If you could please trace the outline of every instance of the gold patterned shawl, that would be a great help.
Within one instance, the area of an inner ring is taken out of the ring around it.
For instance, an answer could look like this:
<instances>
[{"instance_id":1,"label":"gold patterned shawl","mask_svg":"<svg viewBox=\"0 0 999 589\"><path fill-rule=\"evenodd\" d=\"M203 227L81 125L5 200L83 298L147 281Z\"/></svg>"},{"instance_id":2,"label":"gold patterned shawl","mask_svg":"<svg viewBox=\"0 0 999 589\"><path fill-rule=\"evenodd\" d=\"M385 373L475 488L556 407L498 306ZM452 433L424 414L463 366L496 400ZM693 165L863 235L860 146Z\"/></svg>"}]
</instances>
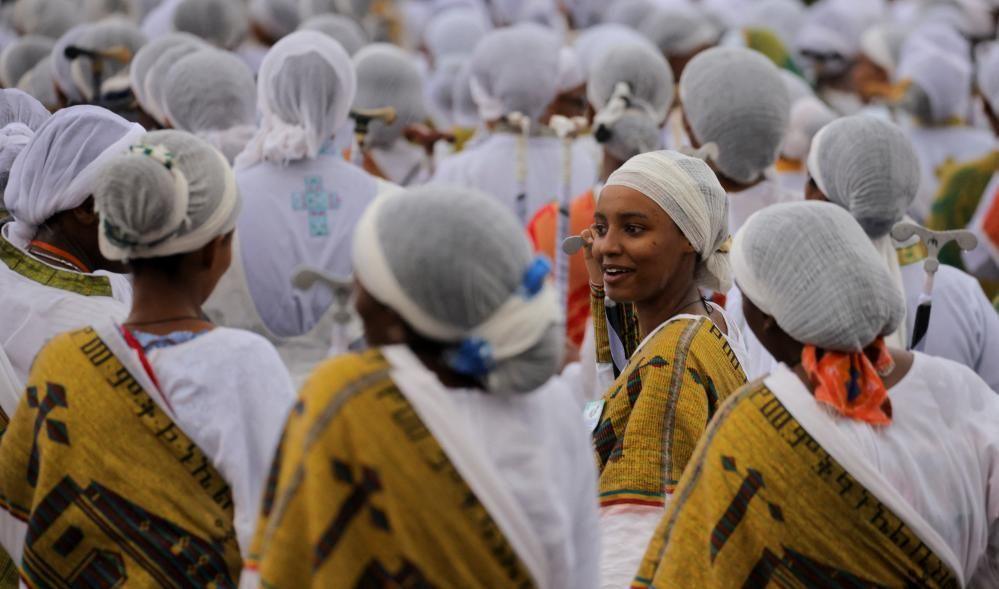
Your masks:
<instances>
[{"instance_id":1,"label":"gold patterned shawl","mask_svg":"<svg viewBox=\"0 0 999 589\"><path fill-rule=\"evenodd\" d=\"M835 460L790 413L777 396L760 381L742 388L721 408L701 442L650 545L632 587L637 588L697 587L703 589L739 587L768 588L956 588L960 584L951 568L891 510L883 497L878 497Z\"/></svg>"},{"instance_id":2,"label":"gold patterned shawl","mask_svg":"<svg viewBox=\"0 0 999 589\"><path fill-rule=\"evenodd\" d=\"M152 399L149 380L129 355L113 326L99 332L91 327L55 337L39 354L30 373L26 391L0 443L0 506L28 526L19 562L23 579L33 587L131 586L235 588L242 565L233 525L233 507L229 487L209 459Z\"/></svg>"},{"instance_id":3,"label":"gold patterned shawl","mask_svg":"<svg viewBox=\"0 0 999 589\"><path fill-rule=\"evenodd\" d=\"M359 355L340 356L319 367L304 387L299 403L293 407L266 486L261 516L245 574L259 575L261 586L294 588L415 587L533 587L532 577L493 516L481 502L423 420L390 377L391 365L379 350Z\"/></svg>"}]
</instances>

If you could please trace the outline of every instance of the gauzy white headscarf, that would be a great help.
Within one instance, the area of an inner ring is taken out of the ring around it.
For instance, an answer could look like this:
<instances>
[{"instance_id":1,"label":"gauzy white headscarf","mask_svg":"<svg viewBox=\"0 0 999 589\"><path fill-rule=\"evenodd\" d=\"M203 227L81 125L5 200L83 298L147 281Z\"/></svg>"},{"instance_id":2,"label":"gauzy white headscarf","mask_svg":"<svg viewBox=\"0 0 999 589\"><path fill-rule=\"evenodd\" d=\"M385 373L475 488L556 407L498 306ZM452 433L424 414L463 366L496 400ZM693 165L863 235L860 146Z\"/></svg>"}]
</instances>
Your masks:
<instances>
[{"instance_id":1,"label":"gauzy white headscarf","mask_svg":"<svg viewBox=\"0 0 999 589\"><path fill-rule=\"evenodd\" d=\"M636 190L652 200L667 213L700 256L695 278L696 285L719 292L726 292L731 286L730 269L727 250L728 232L728 198L714 173L704 161L671 151L658 151L637 155L629 160L609 177L605 186L622 186Z\"/></svg>"},{"instance_id":2,"label":"gauzy white headscarf","mask_svg":"<svg viewBox=\"0 0 999 589\"><path fill-rule=\"evenodd\" d=\"M313 31L297 31L279 41L267 54L258 73L258 107L261 116L260 129L236 160L236 169L248 167L260 161L283 162L316 157L323 145L347 120L356 90L356 77L351 58L338 42L324 34Z\"/></svg>"},{"instance_id":3,"label":"gauzy white headscarf","mask_svg":"<svg viewBox=\"0 0 999 589\"><path fill-rule=\"evenodd\" d=\"M37 231L37 227L57 213L78 207L91 195L102 165L109 158L120 153L145 132L142 126L132 123L106 109L87 105L63 108L42 125L14 163L4 197L5 206L14 218L9 236L16 246L25 247Z\"/></svg>"}]
</instances>

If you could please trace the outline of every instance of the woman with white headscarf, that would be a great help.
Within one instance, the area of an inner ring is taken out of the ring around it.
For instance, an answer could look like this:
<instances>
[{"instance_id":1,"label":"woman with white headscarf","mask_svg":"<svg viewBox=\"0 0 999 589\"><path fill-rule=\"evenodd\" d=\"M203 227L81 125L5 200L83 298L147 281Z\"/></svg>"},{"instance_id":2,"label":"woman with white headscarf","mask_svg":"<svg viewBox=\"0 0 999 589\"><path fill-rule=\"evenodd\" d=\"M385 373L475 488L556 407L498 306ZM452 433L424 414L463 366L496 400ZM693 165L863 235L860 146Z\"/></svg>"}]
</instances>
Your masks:
<instances>
[{"instance_id":1,"label":"woman with white headscarf","mask_svg":"<svg viewBox=\"0 0 999 589\"><path fill-rule=\"evenodd\" d=\"M231 163L243 149L256 132L256 85L251 71L239 58L228 52L212 49L207 49L184 56L169 71L164 82L163 107L165 118L170 127L196 134L222 152Z\"/></svg>"},{"instance_id":2,"label":"woman with white headscarf","mask_svg":"<svg viewBox=\"0 0 999 589\"><path fill-rule=\"evenodd\" d=\"M3 204L2 196L8 183L11 169L16 158L30 141L35 131L51 114L35 99L20 90L12 89L0 90L0 224L6 221L9 215Z\"/></svg>"},{"instance_id":3,"label":"woman with white headscarf","mask_svg":"<svg viewBox=\"0 0 999 589\"><path fill-rule=\"evenodd\" d=\"M526 24L490 32L478 45L472 57L470 87L482 120L492 133L481 142L441 161L432 182L477 188L495 197L517 215L525 226L535 213L560 191L562 155L561 141L540 124L540 117L558 94L559 44L556 36L538 25ZM573 194L580 194L591 186L596 177L596 165L586 145L578 143L573 146L570 189Z\"/></svg>"},{"instance_id":4,"label":"woman with white headscarf","mask_svg":"<svg viewBox=\"0 0 999 589\"><path fill-rule=\"evenodd\" d=\"M331 292L320 284L300 291L291 282L300 266L315 268L346 281L353 271L350 256L351 240L357 220L379 191L381 186L375 178L344 160L342 151L348 144L341 135L349 134L348 115L355 94L356 78L351 59L336 41L315 31L298 31L277 42L264 60L258 79L258 108L261 114L259 130L236 160L236 179L247 202L239 220L233 265L207 305L208 314L222 324L250 329L269 338L278 348L296 379L303 380L313 365L327 355L332 342L332 316L339 311Z\"/></svg>"},{"instance_id":5,"label":"woman with white headscarf","mask_svg":"<svg viewBox=\"0 0 999 589\"><path fill-rule=\"evenodd\" d=\"M780 154L775 169L782 188L789 194L803 195L808 178L806 161L813 138L822 128L836 119L839 116L814 95L810 94L793 102L791 108L788 128L781 145Z\"/></svg>"},{"instance_id":6,"label":"woman with white headscarf","mask_svg":"<svg viewBox=\"0 0 999 589\"><path fill-rule=\"evenodd\" d=\"M703 298L702 289L725 291L730 286L728 215L728 198L714 174L705 162L667 150L636 155L610 175L597 203L593 226L584 232L599 363L611 363L605 297L622 306L621 334L628 362L601 398L587 407L598 462L603 546L601 588L626 587L637 571L650 536L674 497L675 488L703 432L721 402L747 381L744 371L745 354L738 329L721 308Z\"/></svg>"},{"instance_id":7,"label":"woman with white headscarf","mask_svg":"<svg viewBox=\"0 0 999 589\"><path fill-rule=\"evenodd\" d=\"M7 88L15 88L22 77L43 59L51 53L53 46L53 41L49 38L38 36L25 36L4 47L0 55L0 84Z\"/></svg>"},{"instance_id":8,"label":"woman with white headscarf","mask_svg":"<svg viewBox=\"0 0 999 589\"><path fill-rule=\"evenodd\" d=\"M95 206L101 218L100 249L105 257L130 265L135 294L128 318L102 321L51 339L32 366L27 392L5 433L0 458L2 494L26 509L19 527L33 530L20 546L8 538L5 544L27 579L62 577L70 584L86 584L90 574L110 582L154 586L167 579L196 586L235 586L250 542L270 460L277 445L283 420L295 399L290 378L273 346L256 334L216 326L202 317L201 305L227 267L240 200L233 173L221 153L190 134L174 131L149 133L104 165L94 191ZM58 511L57 521L89 530L73 543L79 555L114 554L118 565L96 572L64 565L69 554L61 543L40 541L35 532L40 521L54 522L48 504L52 493L82 491L78 484L89 490L72 507ZM113 517L94 528L92 510L121 509L141 516L141 542L127 541L132 524ZM62 436L34 437L35 422L49 415L50 407L57 407Z\"/></svg>"},{"instance_id":9,"label":"woman with white headscarf","mask_svg":"<svg viewBox=\"0 0 999 589\"><path fill-rule=\"evenodd\" d=\"M356 112L391 107L395 112L395 118L391 124L381 120L371 120L364 138L364 144L355 146L362 152L364 169L371 174L401 186L413 186L425 183L430 178L430 162L428 153L423 146L411 142L403 135L409 126L426 121L427 115L424 100L423 79L416 63L410 54L391 44L379 43L366 46L352 58L357 78L357 88L352 107Z\"/></svg>"},{"instance_id":10,"label":"woman with white headscarf","mask_svg":"<svg viewBox=\"0 0 999 589\"><path fill-rule=\"evenodd\" d=\"M177 62L184 56L208 46L202 40L188 33L171 33L154 39L142 47L134 56L129 66L129 78L131 89L140 110L140 120L148 128L162 125L162 108L152 94L153 86L160 87L148 80L153 73L163 78L162 68ZM162 58L164 61L159 65Z\"/></svg>"},{"instance_id":11,"label":"woman with white headscarf","mask_svg":"<svg viewBox=\"0 0 999 589\"><path fill-rule=\"evenodd\" d=\"M789 122L790 107L787 89L773 63L761 54L744 48L729 47L710 49L699 54L687 65L679 83L679 93L689 138L693 146L706 157L730 197L729 230L733 234L752 213L773 204L798 198L783 189L772 169Z\"/></svg>"},{"instance_id":12,"label":"woman with white headscarf","mask_svg":"<svg viewBox=\"0 0 999 589\"><path fill-rule=\"evenodd\" d=\"M559 365L561 350L559 312L552 287L546 282L547 261L533 257L518 220L496 200L476 191L426 186L380 197L362 216L355 235L356 307L364 322L369 351L328 360L315 370L301 394L302 408L289 418L271 479L272 491L266 500L243 587L280 585L343 588L380 584L386 576L418 586L597 588L600 546L592 452L568 388L551 379ZM326 526L356 503L358 490L375 501L331 543Z\"/></svg>"},{"instance_id":13,"label":"woman with white headscarf","mask_svg":"<svg viewBox=\"0 0 999 589\"><path fill-rule=\"evenodd\" d=\"M14 162L4 194L4 204L14 221L4 224L0 241L0 345L10 361L17 390L21 391L33 358L45 342L56 334L107 318L123 319L131 301L131 286L121 272L123 268L103 256L98 247L98 220L91 197L101 166L108 158L124 149L144 131L139 125L132 124L106 110L88 105L63 109L43 123ZM3 411L13 411L5 403Z\"/></svg>"},{"instance_id":14,"label":"woman with white headscarf","mask_svg":"<svg viewBox=\"0 0 999 589\"><path fill-rule=\"evenodd\" d=\"M719 410L677 490L678 497L656 533L635 582L637 586L727 588L747 583L761 585L919 587L995 587L999 579L999 428L999 397L968 368L944 359L887 347L883 339L901 324L904 304L875 248L852 216L830 203L801 202L776 205L753 215L734 238L732 254L735 279L746 296L749 325L780 363L770 375L741 389Z\"/></svg>"},{"instance_id":15,"label":"woman with white headscarf","mask_svg":"<svg viewBox=\"0 0 999 589\"><path fill-rule=\"evenodd\" d=\"M892 124L875 118L859 116L841 119L823 128L815 138L808 161L811 180L805 196L814 200L827 200L845 208L858 220L881 254L898 290L904 293L907 307L906 320L887 341L895 347L904 349L912 336L919 299L924 287L923 253L914 256L908 248L897 252L889 234L892 227L903 219L917 192L919 184L919 161L904 133ZM937 271L933 286L933 311L929 328L919 349L924 353L949 359L971 368L995 390L999 391L999 363L994 361L999 355L999 318L976 280L958 269L944 265Z\"/></svg>"},{"instance_id":16,"label":"woman with white headscarf","mask_svg":"<svg viewBox=\"0 0 999 589\"><path fill-rule=\"evenodd\" d=\"M907 89L900 103L901 108L911 116L911 124L906 127L906 131L919 157L922 171L919 192L910 212L918 221L927 221L934 206L946 208L946 204L936 205L935 201L942 196L939 192L941 180L951 166L963 164L991 156L996 150L996 139L992 133L971 127L966 122L971 110L971 100L973 69L970 59L970 45L960 34L944 25L920 28L905 43L895 80Z\"/></svg>"},{"instance_id":17,"label":"woman with white headscarf","mask_svg":"<svg viewBox=\"0 0 999 589\"><path fill-rule=\"evenodd\" d=\"M303 20L298 30L311 30L323 33L338 41L350 55L354 55L369 42L369 37L363 28L352 18L336 14L323 14Z\"/></svg>"},{"instance_id":18,"label":"woman with white headscarf","mask_svg":"<svg viewBox=\"0 0 999 589\"><path fill-rule=\"evenodd\" d=\"M74 45L80 48L92 51L124 50L120 56L124 61L117 59L101 59L101 88L94 88L94 60L87 56L83 55L74 60L70 67L70 73L76 87L87 102L100 104L103 94L120 90L123 85L126 90L128 86L129 65L133 57L147 43L147 38L136 25L119 17L112 17L92 25L77 38Z\"/></svg>"},{"instance_id":19,"label":"woman with white headscarf","mask_svg":"<svg viewBox=\"0 0 999 589\"><path fill-rule=\"evenodd\" d=\"M2 201L2 195L6 188L14 161L29 143L35 132L51 115L40 102L24 92L14 89L0 90L0 222L8 216Z\"/></svg>"}]
</instances>

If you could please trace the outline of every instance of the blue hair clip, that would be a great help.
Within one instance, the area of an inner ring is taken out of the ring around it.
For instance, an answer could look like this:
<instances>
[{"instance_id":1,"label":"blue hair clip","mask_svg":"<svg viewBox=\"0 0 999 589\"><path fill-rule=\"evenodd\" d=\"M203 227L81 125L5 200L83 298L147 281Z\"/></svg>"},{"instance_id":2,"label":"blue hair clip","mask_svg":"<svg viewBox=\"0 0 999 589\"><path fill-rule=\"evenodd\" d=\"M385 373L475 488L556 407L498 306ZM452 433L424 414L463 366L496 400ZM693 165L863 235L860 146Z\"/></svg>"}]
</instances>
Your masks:
<instances>
[{"instance_id":1,"label":"blue hair clip","mask_svg":"<svg viewBox=\"0 0 999 589\"><path fill-rule=\"evenodd\" d=\"M485 339L472 337L464 339L459 346L447 352L445 356L448 365L457 373L478 378L484 378L496 366L493 359L491 346Z\"/></svg>"},{"instance_id":2,"label":"blue hair clip","mask_svg":"<svg viewBox=\"0 0 999 589\"><path fill-rule=\"evenodd\" d=\"M551 270L551 263L545 256L537 256L525 272L523 276L520 292L524 298L532 298L538 294L544 286L547 277Z\"/></svg>"}]
</instances>

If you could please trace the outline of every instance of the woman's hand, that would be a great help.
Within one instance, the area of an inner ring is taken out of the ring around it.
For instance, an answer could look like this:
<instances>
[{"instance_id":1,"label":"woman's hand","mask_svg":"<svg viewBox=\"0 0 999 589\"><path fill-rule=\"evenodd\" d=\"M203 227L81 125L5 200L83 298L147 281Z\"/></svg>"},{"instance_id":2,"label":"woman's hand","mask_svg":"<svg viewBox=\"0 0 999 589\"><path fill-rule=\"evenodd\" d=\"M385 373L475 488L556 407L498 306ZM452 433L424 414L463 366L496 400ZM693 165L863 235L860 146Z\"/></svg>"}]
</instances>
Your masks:
<instances>
[{"instance_id":1,"label":"woman's hand","mask_svg":"<svg viewBox=\"0 0 999 589\"><path fill-rule=\"evenodd\" d=\"M594 257L592 249L596 233L592 226L581 232L580 236L584 241L583 253L589 281L592 289L592 287L603 289L603 272L601 266Z\"/></svg>"}]
</instances>

